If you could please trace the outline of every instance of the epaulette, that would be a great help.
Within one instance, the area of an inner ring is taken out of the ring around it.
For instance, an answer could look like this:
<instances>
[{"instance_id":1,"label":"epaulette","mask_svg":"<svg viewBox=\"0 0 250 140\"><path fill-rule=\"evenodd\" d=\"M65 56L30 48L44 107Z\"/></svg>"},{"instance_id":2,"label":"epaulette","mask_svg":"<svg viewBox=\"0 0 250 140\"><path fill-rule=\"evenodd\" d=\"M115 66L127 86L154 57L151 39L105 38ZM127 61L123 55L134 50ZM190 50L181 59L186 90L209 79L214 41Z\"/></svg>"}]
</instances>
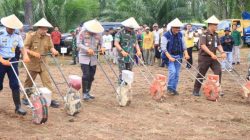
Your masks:
<instances>
[{"instance_id":1,"label":"epaulette","mask_svg":"<svg viewBox=\"0 0 250 140\"><path fill-rule=\"evenodd\" d=\"M0 31L0 35L4 34L4 31Z\"/></svg>"}]
</instances>

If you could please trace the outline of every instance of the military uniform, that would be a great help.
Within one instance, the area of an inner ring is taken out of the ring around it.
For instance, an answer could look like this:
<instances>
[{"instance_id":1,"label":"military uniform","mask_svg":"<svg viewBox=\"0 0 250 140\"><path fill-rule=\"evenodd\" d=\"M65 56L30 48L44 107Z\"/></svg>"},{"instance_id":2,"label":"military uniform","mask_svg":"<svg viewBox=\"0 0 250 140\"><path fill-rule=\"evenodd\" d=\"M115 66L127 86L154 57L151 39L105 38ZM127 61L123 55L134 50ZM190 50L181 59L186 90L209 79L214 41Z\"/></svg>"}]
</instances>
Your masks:
<instances>
[{"instance_id":1,"label":"military uniform","mask_svg":"<svg viewBox=\"0 0 250 140\"><path fill-rule=\"evenodd\" d=\"M78 55L78 52L76 42L76 38L77 37L73 36L72 41L72 54L73 64L76 64L77 59Z\"/></svg>"},{"instance_id":2,"label":"military uniform","mask_svg":"<svg viewBox=\"0 0 250 140\"><path fill-rule=\"evenodd\" d=\"M130 57L134 56L134 52L135 46L138 46L137 40L135 32L130 32L124 29L120 31L115 35L115 41L119 42L122 49L123 50L128 53L131 56L123 57L121 53L119 53L118 57L119 75L121 81L121 79L122 70L128 70L132 71L132 64L133 64L130 58Z\"/></svg>"},{"instance_id":3,"label":"military uniform","mask_svg":"<svg viewBox=\"0 0 250 140\"><path fill-rule=\"evenodd\" d=\"M201 74L198 74L196 78L199 79L201 79L207 72L210 67L214 73L214 74L219 75L220 79L220 83L221 81L221 67L220 63L216 60L212 59L210 55L206 53L203 49L201 49L199 50L198 61L198 69L200 73ZM209 50L215 54L218 46L222 44L221 43L217 33L211 33L209 30L201 36L200 45L206 45ZM197 79L195 82L194 89L194 93L199 93L201 86L200 82ZM199 75L202 74L203 76ZM200 80L201 82L203 81L201 80Z\"/></svg>"},{"instance_id":4,"label":"military uniform","mask_svg":"<svg viewBox=\"0 0 250 140\"><path fill-rule=\"evenodd\" d=\"M27 36L24 43L24 46L28 49L37 53L41 54L47 54L50 50L50 49L54 47L50 36L51 35L47 34L44 36L43 36L36 32L34 32L27 35ZM48 88L52 91L52 85L45 67L40 59L33 56L29 54L30 60L31 60L30 63L28 63L26 64L28 69L30 73L32 78L35 80L38 74L40 75L43 85ZM25 88L34 86L31 80L27 74L27 77L25 81Z\"/></svg>"},{"instance_id":5,"label":"military uniform","mask_svg":"<svg viewBox=\"0 0 250 140\"><path fill-rule=\"evenodd\" d=\"M5 60L9 60L10 62L17 61L17 60L15 57L15 52L16 48L23 48L23 41L20 35L13 33L14 34L9 34L6 30L1 33L0 34L0 56ZM1 63L0 64L0 92L3 88L3 82L5 74L7 73L9 80L9 85L12 91L12 95L14 103L16 107L16 110L21 107L20 98L19 83L17 78L11 66L6 66ZM14 63L13 66L14 68L16 73L18 74L18 63ZM24 113L23 115L25 115Z\"/></svg>"}]
</instances>

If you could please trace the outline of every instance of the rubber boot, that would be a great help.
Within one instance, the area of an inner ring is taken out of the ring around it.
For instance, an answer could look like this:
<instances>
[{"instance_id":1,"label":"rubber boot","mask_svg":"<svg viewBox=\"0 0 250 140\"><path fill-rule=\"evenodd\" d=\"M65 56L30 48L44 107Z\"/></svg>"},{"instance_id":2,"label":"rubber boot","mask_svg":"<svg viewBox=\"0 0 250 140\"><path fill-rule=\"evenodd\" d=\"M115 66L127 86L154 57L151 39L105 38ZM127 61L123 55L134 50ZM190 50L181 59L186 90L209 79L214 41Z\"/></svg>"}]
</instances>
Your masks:
<instances>
[{"instance_id":1,"label":"rubber boot","mask_svg":"<svg viewBox=\"0 0 250 140\"><path fill-rule=\"evenodd\" d=\"M19 115L23 115L22 116L26 115L26 111L21 108L20 93L20 91L18 90L16 91L12 91L12 95L14 103L16 108L15 109L15 113Z\"/></svg>"}]
</instances>

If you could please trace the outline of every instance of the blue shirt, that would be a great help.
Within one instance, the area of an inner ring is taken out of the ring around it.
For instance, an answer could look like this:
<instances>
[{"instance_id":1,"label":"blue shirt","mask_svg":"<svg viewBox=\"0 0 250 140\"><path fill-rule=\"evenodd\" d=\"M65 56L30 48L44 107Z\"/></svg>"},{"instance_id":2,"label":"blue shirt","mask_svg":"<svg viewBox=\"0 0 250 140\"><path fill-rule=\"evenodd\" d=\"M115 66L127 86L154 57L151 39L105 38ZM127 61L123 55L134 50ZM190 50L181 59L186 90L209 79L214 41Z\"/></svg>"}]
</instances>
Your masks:
<instances>
[{"instance_id":1,"label":"blue shirt","mask_svg":"<svg viewBox=\"0 0 250 140\"><path fill-rule=\"evenodd\" d=\"M19 35L14 33L12 34L8 34L6 30L1 34L0 35L0 56L2 56L4 58L11 58L15 57L15 50L17 47L22 48L24 45L22 37Z\"/></svg>"}]
</instances>

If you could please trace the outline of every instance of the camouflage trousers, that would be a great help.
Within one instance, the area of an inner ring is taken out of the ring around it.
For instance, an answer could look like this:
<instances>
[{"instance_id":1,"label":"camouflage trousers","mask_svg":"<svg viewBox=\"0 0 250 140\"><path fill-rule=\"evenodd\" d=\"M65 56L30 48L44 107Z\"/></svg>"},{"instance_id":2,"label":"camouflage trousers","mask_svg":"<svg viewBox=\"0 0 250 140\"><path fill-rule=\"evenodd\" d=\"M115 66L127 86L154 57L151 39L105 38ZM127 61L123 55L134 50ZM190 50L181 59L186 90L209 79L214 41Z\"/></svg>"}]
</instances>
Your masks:
<instances>
[{"instance_id":1,"label":"camouflage trousers","mask_svg":"<svg viewBox=\"0 0 250 140\"><path fill-rule=\"evenodd\" d=\"M128 70L132 71L133 65L133 63L131 62L125 62L124 60L120 59L118 59L119 74L119 80L118 78L119 85L122 81L122 70Z\"/></svg>"}]
</instances>

